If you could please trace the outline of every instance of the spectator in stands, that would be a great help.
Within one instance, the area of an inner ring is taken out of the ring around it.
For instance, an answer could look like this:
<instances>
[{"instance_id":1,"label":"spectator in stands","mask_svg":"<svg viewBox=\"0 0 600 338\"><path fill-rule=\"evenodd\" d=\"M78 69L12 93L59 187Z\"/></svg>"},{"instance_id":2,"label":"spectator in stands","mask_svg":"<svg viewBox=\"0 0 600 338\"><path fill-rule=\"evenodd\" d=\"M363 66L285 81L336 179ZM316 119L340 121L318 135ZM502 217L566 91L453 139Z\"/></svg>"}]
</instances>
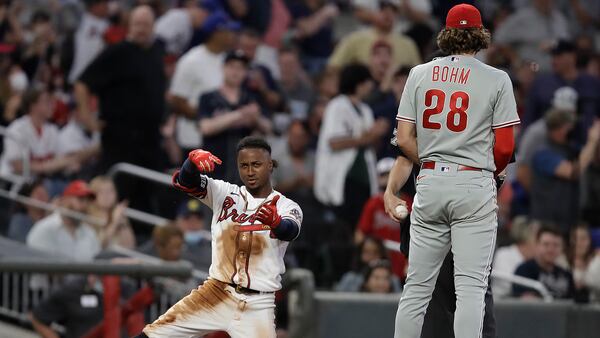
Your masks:
<instances>
[{"instance_id":1,"label":"spectator in stands","mask_svg":"<svg viewBox=\"0 0 600 338\"><path fill-rule=\"evenodd\" d=\"M282 92L272 74L270 69L257 58L257 50L261 43L261 37L256 31L249 29L244 29L239 33L238 46L238 50L242 51L250 61L247 77L244 86L256 97L263 108L270 113L285 110L285 101ZM271 62L276 64L276 59Z\"/></svg>"},{"instance_id":2,"label":"spectator in stands","mask_svg":"<svg viewBox=\"0 0 600 338\"><path fill-rule=\"evenodd\" d=\"M262 35L266 33L270 22L277 18L272 18L272 0L229 0L227 1L221 1L224 7L234 19L240 21L244 27L247 27L257 31Z\"/></svg>"},{"instance_id":3,"label":"spectator in stands","mask_svg":"<svg viewBox=\"0 0 600 338\"><path fill-rule=\"evenodd\" d=\"M84 337L86 333L103 320L103 303L102 286L101 282L97 276L90 275L86 277L80 277L72 279L62 287L56 290L38 304L30 314L31 323L36 332L42 337L47 338L57 338L62 336L52 327L52 323L59 323L63 325L66 331L65 338L75 338Z\"/></svg>"},{"instance_id":4,"label":"spectator in stands","mask_svg":"<svg viewBox=\"0 0 600 338\"><path fill-rule=\"evenodd\" d=\"M310 104L314 101L315 94L312 82L302 68L297 50L293 48L284 48L279 51L279 64L281 71L281 76L280 83L283 93L287 99L292 118L304 120L308 118Z\"/></svg>"},{"instance_id":5,"label":"spectator in stands","mask_svg":"<svg viewBox=\"0 0 600 338\"><path fill-rule=\"evenodd\" d=\"M518 267L524 262L534 257L536 243L536 233L539 228L539 223L535 222L528 223L525 217L521 216L514 219L511 226L510 232L511 238L515 243L508 246L500 247L496 250L492 266L494 272L512 275ZM492 278L492 288L495 299L511 296L511 283L502 279Z\"/></svg>"},{"instance_id":6,"label":"spectator in stands","mask_svg":"<svg viewBox=\"0 0 600 338\"><path fill-rule=\"evenodd\" d=\"M100 131L89 131L85 125L80 111L75 110L68 123L60 130L58 138L59 148L58 155L69 156L75 156L78 158L77 167L73 167L71 172L67 172L65 176L75 175L82 176L89 176L97 162L98 157L101 151L100 138Z\"/></svg>"},{"instance_id":7,"label":"spectator in stands","mask_svg":"<svg viewBox=\"0 0 600 338\"><path fill-rule=\"evenodd\" d=\"M326 70L317 77L315 81L319 97L325 98L329 100L333 98L339 94L339 72L333 69Z\"/></svg>"},{"instance_id":8,"label":"spectator in stands","mask_svg":"<svg viewBox=\"0 0 600 338\"><path fill-rule=\"evenodd\" d=\"M378 161L377 166L379 193L368 200L363 207L355 232L354 239L355 244L363 241L366 236L371 236L380 240L390 240L400 244L400 224L388 216L385 210L383 196L383 192L386 187L389 174L395 162L395 158L384 158ZM389 253L393 271L395 275L402 279L406 277L406 268L407 262L405 256L398 251ZM408 207L410 208L412 198L405 194L402 194L401 199L409 203Z\"/></svg>"},{"instance_id":9,"label":"spectator in stands","mask_svg":"<svg viewBox=\"0 0 600 338\"><path fill-rule=\"evenodd\" d=\"M287 131L287 141L283 149L273 155L273 158L277 160L278 168L273 174L274 188L278 191L292 199L304 207L314 204L313 189L315 169L315 153L307 147L310 141L308 127L306 123L296 120L291 123Z\"/></svg>"},{"instance_id":10,"label":"spectator in stands","mask_svg":"<svg viewBox=\"0 0 600 338\"><path fill-rule=\"evenodd\" d=\"M188 48L193 35L194 31L202 27L210 13L204 8L200 6L197 1L186 1L184 7L180 8L171 8L156 20L155 33L159 39L164 40L166 52L174 56L178 56L184 53Z\"/></svg>"},{"instance_id":11,"label":"spectator in stands","mask_svg":"<svg viewBox=\"0 0 600 338\"><path fill-rule=\"evenodd\" d=\"M179 261L182 257L184 246L184 234L179 228L172 224L170 224L163 226L156 226L153 232L153 249L156 254L156 256L165 261L172 262Z\"/></svg>"},{"instance_id":12,"label":"spectator in stands","mask_svg":"<svg viewBox=\"0 0 600 338\"><path fill-rule=\"evenodd\" d=\"M397 147L393 146L389 141L389 135L392 135L394 130L397 125L396 119L397 109L402 94L411 68L405 67L401 67L393 73L391 81L390 88L381 92L382 96L378 101L371 104L370 105L373 110L374 116L376 120L382 120L387 121L388 127L388 132L385 133L380 145L377 149L377 157L380 158L397 156Z\"/></svg>"},{"instance_id":13,"label":"spectator in stands","mask_svg":"<svg viewBox=\"0 0 600 338\"><path fill-rule=\"evenodd\" d=\"M0 4L0 28L0 42L4 48L12 49L22 41L23 37L23 30L19 21L20 7L17 1L2 1Z\"/></svg>"},{"instance_id":14,"label":"spectator in stands","mask_svg":"<svg viewBox=\"0 0 600 338\"><path fill-rule=\"evenodd\" d=\"M200 131L204 138L204 148L223 160L223 164L216 167L213 176L231 182L239 182L238 170L235 161L237 143L244 137L254 133L270 134L272 127L271 121L267 118L258 103L258 99L242 85L247 75L250 61L246 55L240 51L228 52L222 67L224 79L220 88L206 93L201 96L198 112Z\"/></svg>"},{"instance_id":15,"label":"spectator in stands","mask_svg":"<svg viewBox=\"0 0 600 338\"><path fill-rule=\"evenodd\" d=\"M22 102L22 109L25 115L12 122L7 129L8 136L4 140L4 149L0 162L0 174L4 176L19 175L23 174L23 167L22 158L23 154L29 152L31 173L38 176L48 176L64 170L71 171L78 166L78 159L74 155L64 156L59 156L59 130L47 121L52 115L52 103L49 93L44 90L30 89L24 94ZM55 194L51 191L51 195Z\"/></svg>"},{"instance_id":16,"label":"spectator in stands","mask_svg":"<svg viewBox=\"0 0 600 338\"><path fill-rule=\"evenodd\" d=\"M564 234L568 233L570 227L577 218L579 211L578 203L579 193L579 177L587 168L592 160L600 139L600 121L595 122L590 129L587 142L578 156L569 143L568 135L574 127L574 115L570 112L559 110L550 110L546 116L547 136L547 143L533 155L532 162L531 211L531 217L537 220L551 222L559 225Z\"/></svg>"},{"instance_id":17,"label":"spectator in stands","mask_svg":"<svg viewBox=\"0 0 600 338\"><path fill-rule=\"evenodd\" d=\"M517 58L526 62L536 62L542 70L550 70L550 59L547 54L553 47L557 40L570 38L567 21L563 13L558 10L552 0L533 0L530 6L521 8L507 18L497 29L494 36L494 41L499 45L506 49L514 49L508 53L513 55L513 63L517 61Z\"/></svg>"},{"instance_id":18,"label":"spectator in stands","mask_svg":"<svg viewBox=\"0 0 600 338\"><path fill-rule=\"evenodd\" d=\"M220 87L223 82L223 60L225 53L234 47L236 37L234 32L240 29L239 23L233 21L223 12L211 13L204 24L203 30L208 36L206 42L189 50L178 60L169 91L169 100L175 114L179 116L176 129L177 142L182 149L185 158L188 152L202 145L202 134L198 129L198 109L201 96Z\"/></svg>"},{"instance_id":19,"label":"spectator in stands","mask_svg":"<svg viewBox=\"0 0 600 338\"><path fill-rule=\"evenodd\" d=\"M544 146L547 142L547 128L545 119L538 119L529 126L522 134L516 159L517 167L517 177L519 184L528 191L531 189L531 167L534 154ZM566 86L558 89L554 92L552 100L552 108L572 113L576 117L577 101L578 94L573 88ZM523 204L525 201L521 201Z\"/></svg>"},{"instance_id":20,"label":"spectator in stands","mask_svg":"<svg viewBox=\"0 0 600 338\"><path fill-rule=\"evenodd\" d=\"M2 69L2 82L7 91L2 99L2 114L0 117L0 125L7 126L18 117L21 108L23 95L28 87L29 83L27 76L20 66L16 65L13 65L9 55L3 54L0 58L0 62Z\"/></svg>"},{"instance_id":21,"label":"spectator in stands","mask_svg":"<svg viewBox=\"0 0 600 338\"><path fill-rule=\"evenodd\" d=\"M358 220L362 207L369 197L377 192L376 160L372 148L380 139L388 129L387 123L374 122L372 110L363 102L374 86L367 66L357 65L345 66L340 75L340 95L330 101L325 111L319 137L316 155L315 194L320 203L335 207L337 216L352 228ZM330 163L337 163L333 167Z\"/></svg>"},{"instance_id":22,"label":"spectator in stands","mask_svg":"<svg viewBox=\"0 0 600 338\"><path fill-rule=\"evenodd\" d=\"M321 127L325 110L330 99L323 97L317 97L311 105L307 121L309 130L309 136L310 140L309 145L309 149L316 150Z\"/></svg>"},{"instance_id":23,"label":"spectator in stands","mask_svg":"<svg viewBox=\"0 0 600 338\"><path fill-rule=\"evenodd\" d=\"M149 6L138 6L131 13L127 40L107 47L84 71L75 86L75 97L86 129L93 131L99 130L102 124L102 136L101 140L102 152L99 168L99 172L104 172L115 163L126 162L158 170L161 136L159 130L166 107L165 94L166 82L163 63L164 51L161 44L153 38L154 14ZM90 108L91 93L98 95L100 109L98 122Z\"/></svg>"},{"instance_id":24,"label":"spectator in stands","mask_svg":"<svg viewBox=\"0 0 600 338\"><path fill-rule=\"evenodd\" d=\"M375 83L374 89L366 100L367 104L372 107L380 103L388 89L389 91L392 76L395 70L392 66L392 60L393 50L391 45L384 40L379 40L373 44L368 62L368 66L372 77Z\"/></svg>"},{"instance_id":25,"label":"spectator in stands","mask_svg":"<svg viewBox=\"0 0 600 338\"><path fill-rule=\"evenodd\" d=\"M576 141L585 142L586 133L594 118L600 116L600 80L581 71L577 67L577 58L576 47L572 42L561 40L556 45L551 51L552 57L552 72L542 73L536 77L530 91L525 113L523 117L524 128L526 128L542 116L547 109L551 106L554 93L558 89L565 86L572 87L577 93L577 101L578 125L577 132L579 137Z\"/></svg>"},{"instance_id":26,"label":"spectator in stands","mask_svg":"<svg viewBox=\"0 0 600 338\"><path fill-rule=\"evenodd\" d=\"M68 37L63 48L63 58L70 56L71 60L64 60L64 70L68 72L68 80L72 85L76 81L86 68L97 56L105 47L104 34L109 25L107 18L109 13L108 0L84 0L86 10L77 29L72 37Z\"/></svg>"},{"instance_id":27,"label":"spectator in stands","mask_svg":"<svg viewBox=\"0 0 600 338\"><path fill-rule=\"evenodd\" d=\"M542 226L538 232L536 240L536 252L534 258L526 261L516 268L515 275L535 280L540 282L546 287L553 297L561 299L573 298L575 292L573 278L571 273L557 265L556 262L563 250L563 239L560 231L552 227ZM513 297L526 298L540 298L542 295L535 290L513 283L512 292Z\"/></svg>"},{"instance_id":28,"label":"spectator in stands","mask_svg":"<svg viewBox=\"0 0 600 338\"><path fill-rule=\"evenodd\" d=\"M390 262L386 260L381 260L370 263L364 272L363 283L360 289L361 292L382 294L397 292L401 291L395 288L391 266Z\"/></svg>"},{"instance_id":29,"label":"spectator in stands","mask_svg":"<svg viewBox=\"0 0 600 338\"><path fill-rule=\"evenodd\" d=\"M23 46L22 57L20 64L27 75L31 83L38 85L43 85L49 82L51 71L50 64L55 53L56 34L52 25L50 14L43 10L36 10L32 15L30 21L30 28L26 36L29 43Z\"/></svg>"},{"instance_id":30,"label":"spectator in stands","mask_svg":"<svg viewBox=\"0 0 600 338\"><path fill-rule=\"evenodd\" d=\"M365 277L364 273L368 268L370 264L374 264L383 260L387 260L386 250L381 240L370 237L365 237L363 241L356 246L352 271L345 272L338 284L334 287L335 291L342 292L359 292L365 281ZM394 290L399 291L400 289L400 282L394 275L392 278L392 285Z\"/></svg>"},{"instance_id":31,"label":"spectator in stands","mask_svg":"<svg viewBox=\"0 0 600 338\"><path fill-rule=\"evenodd\" d=\"M320 0L295 0L286 2L293 20L293 27L292 36L299 46L303 67L309 74L314 75L318 74L323 71L327 63L327 60L333 50L333 19L339 15L339 9L335 4Z\"/></svg>"},{"instance_id":32,"label":"spectator in stands","mask_svg":"<svg viewBox=\"0 0 600 338\"><path fill-rule=\"evenodd\" d=\"M208 271L211 263L211 246L210 229L206 229L204 215L201 203L194 199L183 202L178 209L175 224L183 233L185 246L183 254L183 258L193 263L195 267L204 271Z\"/></svg>"},{"instance_id":33,"label":"spectator in stands","mask_svg":"<svg viewBox=\"0 0 600 338\"><path fill-rule=\"evenodd\" d=\"M10 218L7 236L11 239L25 243L29 232L35 223L44 218L47 214L46 210L27 204L20 204L18 209ZM19 194L38 201L48 203L50 199L42 180L37 180L32 183L24 186Z\"/></svg>"},{"instance_id":34,"label":"spectator in stands","mask_svg":"<svg viewBox=\"0 0 600 338\"><path fill-rule=\"evenodd\" d=\"M346 36L339 42L329 60L328 66L336 68L341 68L352 63L360 63L367 64L373 46L377 41L382 40L386 41L392 46L393 52L393 66L396 67L402 65L410 66L420 64L421 60L417 46L411 39L401 34L393 32L394 22L399 10L396 5L390 1L386 0L379 0L379 7L380 5L378 20L372 23L372 28L361 29Z\"/></svg>"},{"instance_id":35,"label":"spectator in stands","mask_svg":"<svg viewBox=\"0 0 600 338\"><path fill-rule=\"evenodd\" d=\"M27 245L34 248L56 255L62 256L77 261L90 261L101 249L101 245L92 227L81 220L67 215L61 211L57 211L36 223L27 236ZM70 211L85 214L90 201L94 196L93 192L84 181L78 180L72 182L65 188L59 202L59 206Z\"/></svg>"},{"instance_id":36,"label":"spectator in stands","mask_svg":"<svg viewBox=\"0 0 600 338\"><path fill-rule=\"evenodd\" d=\"M94 199L89 205L87 209L87 214L91 217L95 217L101 224L94 226L94 229L103 248L108 248L115 245L129 249L135 248L136 244L136 240L130 223L125 213L128 203L127 201L118 202L116 188L113 181L109 178L104 176L98 176L90 181L90 188L95 195Z\"/></svg>"},{"instance_id":37,"label":"spectator in stands","mask_svg":"<svg viewBox=\"0 0 600 338\"><path fill-rule=\"evenodd\" d=\"M586 276L590 263L595 255L594 249L592 245L590 232L588 226L584 224L579 224L571 229L569 240L569 246L567 252L567 259L573 276L575 291L579 300L585 302L589 301L589 290L586 284Z\"/></svg>"}]
</instances>

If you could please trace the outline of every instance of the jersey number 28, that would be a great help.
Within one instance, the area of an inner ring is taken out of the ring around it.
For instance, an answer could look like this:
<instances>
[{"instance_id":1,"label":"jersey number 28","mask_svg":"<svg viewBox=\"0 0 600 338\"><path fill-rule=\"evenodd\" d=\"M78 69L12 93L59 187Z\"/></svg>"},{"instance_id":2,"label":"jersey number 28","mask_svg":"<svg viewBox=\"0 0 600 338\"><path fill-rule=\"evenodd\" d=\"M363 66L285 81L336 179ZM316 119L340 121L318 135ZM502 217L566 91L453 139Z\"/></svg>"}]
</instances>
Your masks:
<instances>
[{"instance_id":1,"label":"jersey number 28","mask_svg":"<svg viewBox=\"0 0 600 338\"><path fill-rule=\"evenodd\" d=\"M467 111L469 104L469 97L467 93L462 91L458 91L451 94L449 103L450 107L450 110L447 114L446 121L446 125L448 129L454 132L461 132L465 130L467 125ZM425 94L425 104L428 108L423 113L423 128L430 129L441 129L441 123L429 121L433 115L436 115L442 113L444 109L446 96L445 92L438 89L430 89ZM437 98L436 105L432 107L433 96ZM460 105L458 106L458 100L460 98Z\"/></svg>"}]
</instances>

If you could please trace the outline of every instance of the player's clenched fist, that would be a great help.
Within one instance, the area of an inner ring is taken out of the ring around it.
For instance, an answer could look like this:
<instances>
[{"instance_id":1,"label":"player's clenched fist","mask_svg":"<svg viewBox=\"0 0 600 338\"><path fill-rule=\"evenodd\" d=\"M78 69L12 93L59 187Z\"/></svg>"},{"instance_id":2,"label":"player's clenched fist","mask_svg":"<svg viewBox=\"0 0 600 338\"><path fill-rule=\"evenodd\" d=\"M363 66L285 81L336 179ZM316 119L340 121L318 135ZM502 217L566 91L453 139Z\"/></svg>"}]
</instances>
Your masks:
<instances>
[{"instance_id":1,"label":"player's clenched fist","mask_svg":"<svg viewBox=\"0 0 600 338\"><path fill-rule=\"evenodd\" d=\"M208 173L213 171L215 167L215 163L220 165L222 162L219 158L207 151L201 149L192 150L188 155L189 160L197 167L200 172L204 173Z\"/></svg>"},{"instance_id":2,"label":"player's clenched fist","mask_svg":"<svg viewBox=\"0 0 600 338\"><path fill-rule=\"evenodd\" d=\"M256 219L264 224L269 226L272 228L276 228L280 224L282 216L278 215L276 204L280 196L276 195L271 202L265 204L260 207L256 214Z\"/></svg>"}]
</instances>

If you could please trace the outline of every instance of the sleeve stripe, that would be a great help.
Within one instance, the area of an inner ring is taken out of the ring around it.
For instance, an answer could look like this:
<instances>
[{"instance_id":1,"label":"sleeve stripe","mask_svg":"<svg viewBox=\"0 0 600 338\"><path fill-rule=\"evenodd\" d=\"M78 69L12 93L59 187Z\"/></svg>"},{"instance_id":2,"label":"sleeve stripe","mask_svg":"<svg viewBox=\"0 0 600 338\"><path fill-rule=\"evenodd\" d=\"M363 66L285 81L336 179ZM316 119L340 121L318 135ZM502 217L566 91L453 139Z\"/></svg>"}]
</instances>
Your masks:
<instances>
[{"instance_id":1,"label":"sleeve stripe","mask_svg":"<svg viewBox=\"0 0 600 338\"><path fill-rule=\"evenodd\" d=\"M413 123L417 122L413 119L408 118L399 116L398 117L397 115L396 120L401 121L412 123Z\"/></svg>"},{"instance_id":2,"label":"sleeve stripe","mask_svg":"<svg viewBox=\"0 0 600 338\"><path fill-rule=\"evenodd\" d=\"M492 129L496 129L509 126L520 124L520 120L518 119L516 120L510 121L502 123L497 125L493 125L492 128Z\"/></svg>"}]
</instances>

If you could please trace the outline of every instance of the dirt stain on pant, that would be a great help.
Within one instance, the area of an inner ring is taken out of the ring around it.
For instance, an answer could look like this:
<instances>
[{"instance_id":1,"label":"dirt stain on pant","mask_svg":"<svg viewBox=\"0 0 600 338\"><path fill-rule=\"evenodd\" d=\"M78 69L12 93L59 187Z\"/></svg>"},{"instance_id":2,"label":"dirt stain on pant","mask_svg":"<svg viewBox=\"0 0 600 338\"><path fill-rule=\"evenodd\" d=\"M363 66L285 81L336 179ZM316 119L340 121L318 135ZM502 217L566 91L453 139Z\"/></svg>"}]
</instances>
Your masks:
<instances>
[{"instance_id":1,"label":"dirt stain on pant","mask_svg":"<svg viewBox=\"0 0 600 338\"><path fill-rule=\"evenodd\" d=\"M226 284L212 279L208 279L198 288L194 290L187 296L182 299L174 305L163 315L158 318L155 322L148 326L150 330L155 327L175 322L179 318L184 318L192 314L197 314L200 312L206 312L210 311L220 304L227 300L229 294L225 289Z\"/></svg>"}]
</instances>

